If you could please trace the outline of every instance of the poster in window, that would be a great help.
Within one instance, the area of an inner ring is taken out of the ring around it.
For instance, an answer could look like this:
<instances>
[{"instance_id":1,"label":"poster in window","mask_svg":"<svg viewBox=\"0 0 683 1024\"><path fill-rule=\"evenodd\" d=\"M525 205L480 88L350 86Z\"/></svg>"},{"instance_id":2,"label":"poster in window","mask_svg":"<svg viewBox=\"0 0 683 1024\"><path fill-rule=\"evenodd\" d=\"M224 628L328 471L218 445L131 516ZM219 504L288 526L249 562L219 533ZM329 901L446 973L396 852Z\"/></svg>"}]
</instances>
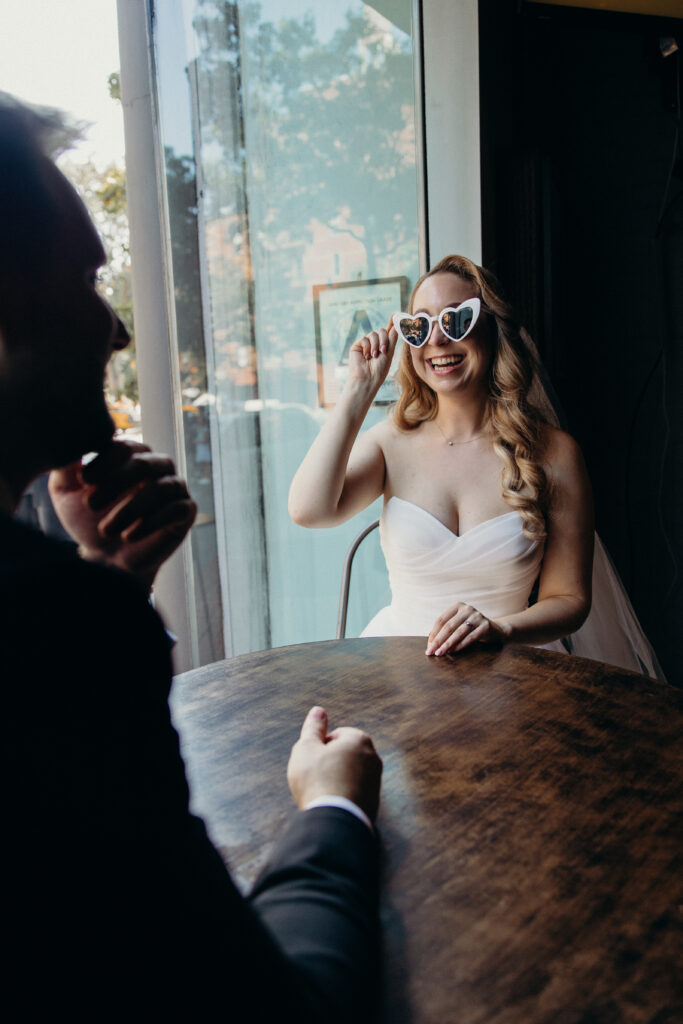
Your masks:
<instances>
[{"instance_id":1,"label":"poster in window","mask_svg":"<svg viewBox=\"0 0 683 1024\"><path fill-rule=\"evenodd\" d=\"M404 310L408 297L408 279L404 276L390 278L365 280L313 286L313 297L317 360L319 401L322 407L332 407L338 399L349 373L349 351L354 342L371 332L386 327L392 314ZM397 345L389 374L376 395L374 404L386 405L396 400L398 392L395 376L399 359L399 345Z\"/></svg>"}]
</instances>

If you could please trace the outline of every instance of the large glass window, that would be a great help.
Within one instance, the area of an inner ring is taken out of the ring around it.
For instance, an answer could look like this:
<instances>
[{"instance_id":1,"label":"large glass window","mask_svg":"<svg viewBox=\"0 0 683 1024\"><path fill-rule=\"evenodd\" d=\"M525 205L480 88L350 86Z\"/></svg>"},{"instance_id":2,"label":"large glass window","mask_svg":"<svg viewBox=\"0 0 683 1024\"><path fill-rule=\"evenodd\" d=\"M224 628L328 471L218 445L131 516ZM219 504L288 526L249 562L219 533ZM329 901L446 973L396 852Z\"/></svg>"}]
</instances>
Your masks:
<instances>
[{"instance_id":1,"label":"large glass window","mask_svg":"<svg viewBox=\"0 0 683 1024\"><path fill-rule=\"evenodd\" d=\"M317 532L298 528L287 517L287 495L291 478L333 404L345 374L345 350L370 327L384 326L419 274L419 222L411 0L339 4L297 0L168 0L156 6L153 23L160 130L165 163L170 259L188 472L208 529L214 530L219 574L206 567L195 588L209 608L221 610L226 654L333 637L343 556L353 536L380 513L379 503L345 526ZM388 597L386 574L374 533L355 570L347 633L355 635ZM366 419L367 427L388 413L389 387Z\"/></svg>"}]
</instances>

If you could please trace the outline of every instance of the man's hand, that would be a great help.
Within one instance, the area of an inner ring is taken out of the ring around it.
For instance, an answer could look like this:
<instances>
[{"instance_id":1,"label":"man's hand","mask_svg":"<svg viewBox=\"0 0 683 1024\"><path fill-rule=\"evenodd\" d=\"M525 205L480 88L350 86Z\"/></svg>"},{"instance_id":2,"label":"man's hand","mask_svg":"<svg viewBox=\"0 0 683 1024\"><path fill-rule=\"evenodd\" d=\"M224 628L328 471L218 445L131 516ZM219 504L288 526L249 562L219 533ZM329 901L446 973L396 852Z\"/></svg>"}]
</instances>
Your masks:
<instances>
[{"instance_id":1,"label":"man's hand","mask_svg":"<svg viewBox=\"0 0 683 1024\"><path fill-rule=\"evenodd\" d=\"M50 473L49 488L52 502L63 525L78 544L81 556L89 560L101 561L132 573L149 589L159 568L183 541L196 516L197 506L191 498L184 481L177 477L172 459L151 452L148 446L136 442L115 441L86 466L77 463Z\"/></svg>"},{"instance_id":2,"label":"man's hand","mask_svg":"<svg viewBox=\"0 0 683 1024\"><path fill-rule=\"evenodd\" d=\"M301 810L317 797L334 795L344 797L355 803L374 821L378 810L382 763L369 736L359 729L346 727L327 732L328 722L326 712L321 707L312 707L303 724L299 740L293 746L287 770L288 783L296 804Z\"/></svg>"}]
</instances>

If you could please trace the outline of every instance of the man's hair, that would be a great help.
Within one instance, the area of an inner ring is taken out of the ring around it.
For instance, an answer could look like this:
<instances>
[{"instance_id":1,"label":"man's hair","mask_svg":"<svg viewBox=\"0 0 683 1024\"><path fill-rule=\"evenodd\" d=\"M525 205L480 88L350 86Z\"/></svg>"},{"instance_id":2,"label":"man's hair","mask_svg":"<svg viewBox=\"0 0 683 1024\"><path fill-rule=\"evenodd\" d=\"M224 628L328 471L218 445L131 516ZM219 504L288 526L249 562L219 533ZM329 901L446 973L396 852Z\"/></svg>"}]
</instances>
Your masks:
<instances>
[{"instance_id":1,"label":"man's hair","mask_svg":"<svg viewBox=\"0 0 683 1024\"><path fill-rule=\"evenodd\" d=\"M9 298L18 276L40 274L49 257L49 240L52 236L51 228L54 223L54 203L45 173L46 164L71 145L82 132L82 126L73 125L56 109L27 106L6 93L0 92L0 325L3 321L5 300Z\"/></svg>"}]
</instances>

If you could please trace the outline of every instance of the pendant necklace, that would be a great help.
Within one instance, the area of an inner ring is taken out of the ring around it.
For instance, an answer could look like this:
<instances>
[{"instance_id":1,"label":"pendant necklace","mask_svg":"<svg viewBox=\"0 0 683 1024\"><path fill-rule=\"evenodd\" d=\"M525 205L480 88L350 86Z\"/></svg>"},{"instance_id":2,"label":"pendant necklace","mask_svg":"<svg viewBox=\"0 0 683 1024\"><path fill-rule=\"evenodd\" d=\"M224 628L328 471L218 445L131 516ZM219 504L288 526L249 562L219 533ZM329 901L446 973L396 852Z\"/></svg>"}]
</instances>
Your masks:
<instances>
[{"instance_id":1,"label":"pendant necklace","mask_svg":"<svg viewBox=\"0 0 683 1024\"><path fill-rule=\"evenodd\" d=\"M436 420L434 422L445 441L448 446L468 444L484 435L484 431L479 433L470 438L465 441L457 441L449 439L445 434Z\"/></svg>"}]
</instances>

